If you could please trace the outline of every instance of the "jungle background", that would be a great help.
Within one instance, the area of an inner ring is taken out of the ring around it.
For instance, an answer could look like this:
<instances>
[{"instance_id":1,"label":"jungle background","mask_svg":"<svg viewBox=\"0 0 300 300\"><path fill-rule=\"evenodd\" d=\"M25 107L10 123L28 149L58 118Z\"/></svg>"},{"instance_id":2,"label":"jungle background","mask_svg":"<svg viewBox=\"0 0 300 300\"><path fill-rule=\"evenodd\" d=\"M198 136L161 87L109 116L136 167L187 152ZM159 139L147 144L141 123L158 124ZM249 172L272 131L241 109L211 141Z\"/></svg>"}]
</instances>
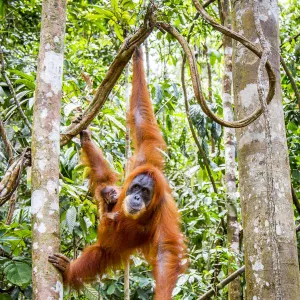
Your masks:
<instances>
[{"instance_id":1,"label":"jungle background","mask_svg":"<svg viewBox=\"0 0 300 300\"><path fill-rule=\"evenodd\" d=\"M188 123L180 76L182 57L182 51L175 40L156 29L144 44L147 59L146 66L150 93L156 116L168 148L165 171L182 216L182 227L188 241L190 264L188 272L180 276L173 294L175 299L195 299L228 276L229 268L236 270L243 265L243 251L238 257L228 248L226 228L221 225L227 213L225 186L225 172L223 127L211 120L201 111L192 94L190 80L186 81L190 103L189 112L197 137L208 158L214 187L205 167L205 163L197 148ZM125 38L137 30L143 20L147 5L142 1L125 0L121 1L69 0L67 7L67 19L65 42L61 130L68 126L90 103L109 66ZM0 84L0 117L5 126L6 133L14 149L14 156L18 156L31 142L31 134L19 111L3 72L8 76L26 118L32 123L32 118L41 18L41 1L34 0L10 1L1 0L0 5L0 40L6 67L1 69ZM0 206L0 299L32 299L31 228L31 187L30 166L23 171L17 191L12 198ZM76 258L85 246L95 241L97 226L97 207L88 191L86 172L79 162L80 141L77 137L60 149L60 197L61 251L69 257ZM180 27L182 36L189 36L195 50L204 91L212 110L219 115L223 115L221 92L224 57L222 45L222 36L200 18L195 18L195 10L189 0L162 1L159 5L159 14L169 22ZM129 63L105 104L90 126L95 140L103 150L106 158L124 179L124 167L126 160L126 107L131 87L131 71ZM300 14L300 5L298 0L279 1L281 53L296 82L300 80L300 40L299 36ZM292 183L296 195L300 196L300 114L294 90L287 75L281 69L281 80ZM73 291L66 293L66 299L122 299L124 295L124 271L106 274L101 281L85 288L80 295ZM154 285L149 267L139 255L132 257L130 272L130 299L148 299L152 297ZM0 176L4 176L9 164L8 157L3 143L0 142ZM212 2L206 9L215 19L220 20L218 1ZM215 295L215 299L227 299L226 287ZM238 189L235 204L239 223L241 223ZM295 209L295 223L300 223L299 212ZM246 284L241 276L241 286ZM188 33L193 23L193 31Z\"/></svg>"}]
</instances>

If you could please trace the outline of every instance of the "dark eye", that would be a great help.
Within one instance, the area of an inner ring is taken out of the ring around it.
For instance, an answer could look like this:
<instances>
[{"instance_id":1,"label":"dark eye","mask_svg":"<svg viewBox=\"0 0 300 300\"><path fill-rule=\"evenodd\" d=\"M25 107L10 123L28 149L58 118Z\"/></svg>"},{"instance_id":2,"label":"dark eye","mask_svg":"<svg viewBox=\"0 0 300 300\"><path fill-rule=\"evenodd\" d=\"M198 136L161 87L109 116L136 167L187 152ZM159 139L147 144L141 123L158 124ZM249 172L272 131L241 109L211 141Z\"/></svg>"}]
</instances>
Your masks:
<instances>
[{"instance_id":1,"label":"dark eye","mask_svg":"<svg viewBox=\"0 0 300 300\"><path fill-rule=\"evenodd\" d=\"M144 195L148 195L149 194L149 190L147 188L143 188L142 191L142 192Z\"/></svg>"},{"instance_id":2,"label":"dark eye","mask_svg":"<svg viewBox=\"0 0 300 300\"><path fill-rule=\"evenodd\" d=\"M139 190L139 185L135 184L136 185L133 185L131 189L132 191L136 191Z\"/></svg>"}]
</instances>

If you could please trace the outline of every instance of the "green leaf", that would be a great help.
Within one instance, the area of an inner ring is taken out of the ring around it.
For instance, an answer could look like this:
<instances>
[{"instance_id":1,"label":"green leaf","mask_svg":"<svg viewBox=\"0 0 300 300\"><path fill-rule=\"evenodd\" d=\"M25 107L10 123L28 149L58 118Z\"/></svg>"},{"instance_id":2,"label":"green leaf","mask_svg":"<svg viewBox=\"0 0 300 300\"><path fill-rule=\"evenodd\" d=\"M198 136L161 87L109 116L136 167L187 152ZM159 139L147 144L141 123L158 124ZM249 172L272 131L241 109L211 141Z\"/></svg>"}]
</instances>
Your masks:
<instances>
[{"instance_id":1,"label":"green leaf","mask_svg":"<svg viewBox=\"0 0 300 300\"><path fill-rule=\"evenodd\" d=\"M156 84L155 89L155 95L156 101L155 99L156 104L159 104L162 100L163 95L162 88L160 84Z\"/></svg>"},{"instance_id":2,"label":"green leaf","mask_svg":"<svg viewBox=\"0 0 300 300\"><path fill-rule=\"evenodd\" d=\"M19 127L15 125L12 126L12 127L15 132L18 132L19 131Z\"/></svg>"},{"instance_id":3,"label":"green leaf","mask_svg":"<svg viewBox=\"0 0 300 300\"><path fill-rule=\"evenodd\" d=\"M31 108L33 107L35 98L34 97L30 97L28 100L28 105L29 109L33 109Z\"/></svg>"},{"instance_id":4,"label":"green leaf","mask_svg":"<svg viewBox=\"0 0 300 300\"><path fill-rule=\"evenodd\" d=\"M106 15L100 14L89 13L85 15L85 18L90 21L94 21L92 22L99 20L100 20L100 21L104 19L112 19L109 17L104 16Z\"/></svg>"},{"instance_id":5,"label":"green leaf","mask_svg":"<svg viewBox=\"0 0 300 300\"><path fill-rule=\"evenodd\" d=\"M90 219L89 217L85 216L83 218L86 224L86 228L89 229L93 224Z\"/></svg>"},{"instance_id":6,"label":"green leaf","mask_svg":"<svg viewBox=\"0 0 300 300\"><path fill-rule=\"evenodd\" d=\"M144 300L146 300L150 298L149 295L146 294L143 290L139 289L137 291L139 298L139 299Z\"/></svg>"},{"instance_id":7,"label":"green leaf","mask_svg":"<svg viewBox=\"0 0 300 300\"><path fill-rule=\"evenodd\" d=\"M210 63L213 67L217 61L220 62L221 56L219 52L215 50L211 49L209 49L210 61Z\"/></svg>"},{"instance_id":8,"label":"green leaf","mask_svg":"<svg viewBox=\"0 0 300 300\"><path fill-rule=\"evenodd\" d=\"M85 285L84 288L84 294L87 298L89 300L98 300L99 298L98 291L89 285Z\"/></svg>"},{"instance_id":9,"label":"green leaf","mask_svg":"<svg viewBox=\"0 0 300 300\"><path fill-rule=\"evenodd\" d=\"M115 289L115 285L113 283L112 286L111 284L107 290L107 293L108 295L112 295L114 293Z\"/></svg>"},{"instance_id":10,"label":"green leaf","mask_svg":"<svg viewBox=\"0 0 300 300\"><path fill-rule=\"evenodd\" d=\"M12 69L10 69L9 72L17 75L20 77L21 77L31 82L34 82L35 81L35 77L31 75L25 73L18 70Z\"/></svg>"},{"instance_id":11,"label":"green leaf","mask_svg":"<svg viewBox=\"0 0 300 300\"><path fill-rule=\"evenodd\" d=\"M134 8L134 4L132 0L122 0L121 3L121 5L123 9L127 9L128 11L128 7L129 8L133 9Z\"/></svg>"},{"instance_id":12,"label":"green leaf","mask_svg":"<svg viewBox=\"0 0 300 300\"><path fill-rule=\"evenodd\" d=\"M183 276L182 274L178 280L177 285L178 286L182 286L188 281L189 275L185 274L183 274Z\"/></svg>"},{"instance_id":13,"label":"green leaf","mask_svg":"<svg viewBox=\"0 0 300 300\"><path fill-rule=\"evenodd\" d=\"M221 139L222 131L222 126L219 124L213 121L212 120L211 134L213 138L215 141L219 141L220 137Z\"/></svg>"},{"instance_id":14,"label":"green leaf","mask_svg":"<svg viewBox=\"0 0 300 300\"><path fill-rule=\"evenodd\" d=\"M69 208L66 214L66 221L69 231L72 233L74 229L76 222L76 214L77 216L76 208L73 206Z\"/></svg>"},{"instance_id":15,"label":"green leaf","mask_svg":"<svg viewBox=\"0 0 300 300\"><path fill-rule=\"evenodd\" d=\"M86 223L84 219L80 219L79 223L80 221L80 227L84 235L86 235L87 234L87 230Z\"/></svg>"},{"instance_id":16,"label":"green leaf","mask_svg":"<svg viewBox=\"0 0 300 300\"><path fill-rule=\"evenodd\" d=\"M190 114L192 122L196 128L200 137L203 138L206 136L206 120L205 116L200 107L198 104L196 104L190 106Z\"/></svg>"},{"instance_id":17,"label":"green leaf","mask_svg":"<svg viewBox=\"0 0 300 300\"><path fill-rule=\"evenodd\" d=\"M6 1L1 0L0 3L0 19L3 19L5 17L6 5Z\"/></svg>"},{"instance_id":18,"label":"green leaf","mask_svg":"<svg viewBox=\"0 0 300 300\"><path fill-rule=\"evenodd\" d=\"M20 100L30 92L29 90L26 90L21 92L17 94L16 93L16 97L19 101Z\"/></svg>"},{"instance_id":19,"label":"green leaf","mask_svg":"<svg viewBox=\"0 0 300 300\"><path fill-rule=\"evenodd\" d=\"M112 7L115 12L119 12L118 1L119 0L111 0L111 3Z\"/></svg>"},{"instance_id":20,"label":"green leaf","mask_svg":"<svg viewBox=\"0 0 300 300\"><path fill-rule=\"evenodd\" d=\"M117 36L123 43L124 40L123 35L123 31L121 27L117 24L114 24L114 29Z\"/></svg>"},{"instance_id":21,"label":"green leaf","mask_svg":"<svg viewBox=\"0 0 300 300\"><path fill-rule=\"evenodd\" d=\"M2 265L8 262L9 261L11 261L9 259L4 257L0 257L0 265Z\"/></svg>"},{"instance_id":22,"label":"green leaf","mask_svg":"<svg viewBox=\"0 0 300 300\"><path fill-rule=\"evenodd\" d=\"M11 247L4 245L0 243L0 249L1 249L5 252L9 253L11 251Z\"/></svg>"},{"instance_id":23,"label":"green leaf","mask_svg":"<svg viewBox=\"0 0 300 300\"><path fill-rule=\"evenodd\" d=\"M16 285L21 286L25 284L27 284L31 282L31 269L29 265L25 263L16 261L11 261L5 264L4 273L6 277L7 280Z\"/></svg>"},{"instance_id":24,"label":"green leaf","mask_svg":"<svg viewBox=\"0 0 300 300\"><path fill-rule=\"evenodd\" d=\"M222 217L226 215L227 211L228 210L224 210L222 211L217 215L220 217Z\"/></svg>"},{"instance_id":25,"label":"green leaf","mask_svg":"<svg viewBox=\"0 0 300 300\"><path fill-rule=\"evenodd\" d=\"M168 131L171 131L172 129L172 122L170 114L167 114L166 121Z\"/></svg>"},{"instance_id":26,"label":"green leaf","mask_svg":"<svg viewBox=\"0 0 300 300\"><path fill-rule=\"evenodd\" d=\"M107 114L106 117L116 126L123 131L126 132L126 127L120 122L112 116Z\"/></svg>"},{"instance_id":27,"label":"green leaf","mask_svg":"<svg viewBox=\"0 0 300 300\"><path fill-rule=\"evenodd\" d=\"M172 293L172 295L173 297L177 295L181 290L179 287L175 287L175 288Z\"/></svg>"},{"instance_id":28,"label":"green leaf","mask_svg":"<svg viewBox=\"0 0 300 300\"><path fill-rule=\"evenodd\" d=\"M194 166L190 168L186 171L185 170L185 175L190 178L190 177L198 171L200 167L198 166L200 165L195 165L197 166Z\"/></svg>"},{"instance_id":29,"label":"green leaf","mask_svg":"<svg viewBox=\"0 0 300 300\"><path fill-rule=\"evenodd\" d=\"M26 79L19 79L15 81L15 84L21 84L19 83L23 84L32 91L36 90L35 89L35 83Z\"/></svg>"},{"instance_id":30,"label":"green leaf","mask_svg":"<svg viewBox=\"0 0 300 300\"><path fill-rule=\"evenodd\" d=\"M128 11L123 11L122 14L122 19L126 21L127 23L130 22L131 18L132 18Z\"/></svg>"},{"instance_id":31,"label":"green leaf","mask_svg":"<svg viewBox=\"0 0 300 300\"><path fill-rule=\"evenodd\" d=\"M172 85L174 92L175 97L178 98L179 97L179 93L177 87L178 86L174 83L172 83Z\"/></svg>"},{"instance_id":32,"label":"green leaf","mask_svg":"<svg viewBox=\"0 0 300 300\"><path fill-rule=\"evenodd\" d=\"M115 16L113 12L107 9L105 9L96 5L91 6L94 7L95 11L100 14L103 18L111 19L115 18Z\"/></svg>"},{"instance_id":33,"label":"green leaf","mask_svg":"<svg viewBox=\"0 0 300 300\"><path fill-rule=\"evenodd\" d=\"M16 230L15 228L14 233L15 235L22 238L26 238L31 236L31 231L27 229Z\"/></svg>"}]
</instances>

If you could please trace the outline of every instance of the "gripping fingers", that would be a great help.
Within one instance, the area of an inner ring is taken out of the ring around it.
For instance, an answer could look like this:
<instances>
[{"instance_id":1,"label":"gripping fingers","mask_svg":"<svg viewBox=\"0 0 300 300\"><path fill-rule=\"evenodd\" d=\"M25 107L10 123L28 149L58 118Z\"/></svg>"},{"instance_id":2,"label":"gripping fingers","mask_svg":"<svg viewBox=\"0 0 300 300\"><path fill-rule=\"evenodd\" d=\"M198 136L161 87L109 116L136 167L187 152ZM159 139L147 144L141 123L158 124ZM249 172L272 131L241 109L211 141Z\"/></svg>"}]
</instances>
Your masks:
<instances>
[{"instance_id":1,"label":"gripping fingers","mask_svg":"<svg viewBox=\"0 0 300 300\"><path fill-rule=\"evenodd\" d=\"M60 271L63 273L65 272L66 268L63 267L59 264L55 262L51 262L53 265L55 267Z\"/></svg>"},{"instance_id":2,"label":"gripping fingers","mask_svg":"<svg viewBox=\"0 0 300 300\"><path fill-rule=\"evenodd\" d=\"M67 263L70 263L70 259L68 258L64 255L60 253L56 253L52 256L59 258L63 260Z\"/></svg>"},{"instance_id":3,"label":"gripping fingers","mask_svg":"<svg viewBox=\"0 0 300 300\"><path fill-rule=\"evenodd\" d=\"M109 213L105 213L105 217L108 219L115 221L117 221L120 214L119 212L107 212Z\"/></svg>"},{"instance_id":4,"label":"gripping fingers","mask_svg":"<svg viewBox=\"0 0 300 300\"><path fill-rule=\"evenodd\" d=\"M65 272L70 262L70 260L62 254L57 253L53 255L51 255L48 257L48 261L50 262L58 269L62 272Z\"/></svg>"},{"instance_id":5,"label":"gripping fingers","mask_svg":"<svg viewBox=\"0 0 300 300\"><path fill-rule=\"evenodd\" d=\"M52 263L57 269L63 273L64 271L65 273L66 267L62 264L56 259L52 258L54 257L49 256L48 261Z\"/></svg>"}]
</instances>

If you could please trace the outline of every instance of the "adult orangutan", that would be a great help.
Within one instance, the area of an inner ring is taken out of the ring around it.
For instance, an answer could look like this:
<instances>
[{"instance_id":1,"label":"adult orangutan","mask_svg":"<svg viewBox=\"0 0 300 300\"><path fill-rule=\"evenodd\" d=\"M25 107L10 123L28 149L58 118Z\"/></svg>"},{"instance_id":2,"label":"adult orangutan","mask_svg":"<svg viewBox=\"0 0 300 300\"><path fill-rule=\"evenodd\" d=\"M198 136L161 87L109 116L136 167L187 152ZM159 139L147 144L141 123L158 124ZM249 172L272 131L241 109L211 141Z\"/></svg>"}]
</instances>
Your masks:
<instances>
[{"instance_id":1,"label":"adult orangutan","mask_svg":"<svg viewBox=\"0 0 300 300\"><path fill-rule=\"evenodd\" d=\"M162 152L166 147L155 118L148 91L144 72L142 52L141 48L137 48L133 56L133 73L132 94L130 104L129 122L135 150L135 154L131 159L131 170L122 189L115 187L117 177L103 158L101 152L93 143L87 131L83 131L81 140L86 164L91 167L90 184L95 196L101 202L103 214L98 229L98 240L94 245L87 247L79 258L72 262L61 254L55 254L49 257L49 261L62 271L65 283L78 289L86 282L92 282L97 275L102 275L110 268L115 269L119 267L136 251L142 252L147 260L153 267L153 275L156 283L155 294L155 300L166 300L171 299L172 292L178 277L186 268L186 249L182 233L180 231L180 219L176 205L171 195L171 191L167 180L163 174L164 160Z\"/></svg>"}]
</instances>

